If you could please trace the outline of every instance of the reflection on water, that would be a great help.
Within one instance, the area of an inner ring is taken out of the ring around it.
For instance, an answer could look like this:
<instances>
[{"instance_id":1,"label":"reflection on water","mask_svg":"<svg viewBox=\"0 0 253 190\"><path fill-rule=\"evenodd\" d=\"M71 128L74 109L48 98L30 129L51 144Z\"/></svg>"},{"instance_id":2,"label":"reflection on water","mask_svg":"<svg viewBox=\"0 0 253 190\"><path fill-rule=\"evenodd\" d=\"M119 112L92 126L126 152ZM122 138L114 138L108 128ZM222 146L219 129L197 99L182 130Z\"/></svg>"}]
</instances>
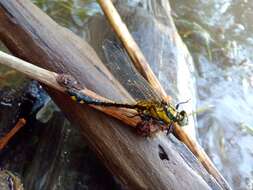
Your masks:
<instances>
[{"instance_id":1,"label":"reflection on water","mask_svg":"<svg viewBox=\"0 0 253 190\"><path fill-rule=\"evenodd\" d=\"M80 35L83 35L83 26L87 20L88 17L98 13L101 13L102 11L99 7L95 0L32 0L32 1L58 23L68 28L74 32Z\"/></svg>"},{"instance_id":2,"label":"reflection on water","mask_svg":"<svg viewBox=\"0 0 253 190\"><path fill-rule=\"evenodd\" d=\"M206 30L214 41L208 44L213 57L211 61L204 45L195 48L199 41L193 41L193 34L186 37L182 35L194 57L195 63L198 70L197 78L198 100L198 107L204 107L210 105L214 106L212 110L206 112L198 115L198 124L202 143L215 163L235 189L253 189L253 140L252 136L253 126L253 119L252 115L253 107L253 72L252 55L253 29L252 25L253 13L252 11L253 5L252 1L236 0L238 1L226 0L221 0L206 1L196 0L192 1L172 0L171 3L177 19L183 19L190 23L196 23ZM191 33L192 28L188 27L188 33ZM182 32L186 34L187 30Z\"/></svg>"}]
</instances>

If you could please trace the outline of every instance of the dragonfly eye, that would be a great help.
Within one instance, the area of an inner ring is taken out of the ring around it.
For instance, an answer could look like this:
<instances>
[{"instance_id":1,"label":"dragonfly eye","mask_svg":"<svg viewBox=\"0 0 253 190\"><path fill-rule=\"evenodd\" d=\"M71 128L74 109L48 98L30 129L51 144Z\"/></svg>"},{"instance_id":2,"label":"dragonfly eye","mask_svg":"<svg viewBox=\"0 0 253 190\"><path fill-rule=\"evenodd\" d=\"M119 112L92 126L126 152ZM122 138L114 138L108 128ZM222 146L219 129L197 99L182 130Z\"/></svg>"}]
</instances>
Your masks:
<instances>
[{"instance_id":1,"label":"dragonfly eye","mask_svg":"<svg viewBox=\"0 0 253 190\"><path fill-rule=\"evenodd\" d=\"M188 117L186 112L184 111L182 111L178 113L177 117L177 121L180 126L183 126L188 125Z\"/></svg>"}]
</instances>

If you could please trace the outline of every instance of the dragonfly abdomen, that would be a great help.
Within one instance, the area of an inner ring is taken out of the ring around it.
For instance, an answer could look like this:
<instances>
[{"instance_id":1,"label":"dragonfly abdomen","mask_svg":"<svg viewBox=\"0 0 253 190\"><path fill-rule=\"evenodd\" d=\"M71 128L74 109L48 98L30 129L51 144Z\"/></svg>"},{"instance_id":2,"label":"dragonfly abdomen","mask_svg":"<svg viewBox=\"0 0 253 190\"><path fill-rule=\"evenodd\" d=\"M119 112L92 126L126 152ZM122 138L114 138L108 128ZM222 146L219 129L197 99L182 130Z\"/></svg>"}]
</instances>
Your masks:
<instances>
[{"instance_id":1,"label":"dragonfly abdomen","mask_svg":"<svg viewBox=\"0 0 253 190\"><path fill-rule=\"evenodd\" d=\"M128 104L112 102L108 102L102 101L98 99L93 98L82 93L81 93L77 90L70 89L72 90L67 90L67 93L70 95L71 99L81 104L95 105L102 106L114 107L118 107L127 108L136 109L137 104Z\"/></svg>"}]
</instances>

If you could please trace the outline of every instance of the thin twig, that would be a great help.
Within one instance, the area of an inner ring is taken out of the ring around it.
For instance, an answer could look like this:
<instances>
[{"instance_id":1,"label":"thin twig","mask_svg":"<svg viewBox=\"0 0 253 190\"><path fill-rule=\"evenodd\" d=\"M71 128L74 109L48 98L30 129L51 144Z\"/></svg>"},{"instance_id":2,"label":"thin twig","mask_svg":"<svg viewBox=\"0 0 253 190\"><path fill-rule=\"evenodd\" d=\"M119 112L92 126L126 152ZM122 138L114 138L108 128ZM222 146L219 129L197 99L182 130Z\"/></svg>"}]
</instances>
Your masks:
<instances>
[{"instance_id":1,"label":"thin twig","mask_svg":"<svg viewBox=\"0 0 253 190\"><path fill-rule=\"evenodd\" d=\"M164 98L169 97L165 92L162 86L154 74L149 65L143 54L134 40L131 35L114 6L111 0L98 0L101 7L108 19L115 32L123 44L137 70L143 75L154 89L159 92ZM229 185L212 162L208 156L195 139L191 138L176 122L175 125L175 133L183 143L187 146L203 165L207 170L217 181L224 189L231 189Z\"/></svg>"},{"instance_id":2,"label":"thin twig","mask_svg":"<svg viewBox=\"0 0 253 190\"><path fill-rule=\"evenodd\" d=\"M56 79L58 75L58 74L36 66L32 64L22 60L18 58L5 53L1 51L0 52L0 63L7 66L12 68L26 75L31 78L39 81L46 85L51 87L62 92L64 92L64 88L59 85Z\"/></svg>"},{"instance_id":3,"label":"thin twig","mask_svg":"<svg viewBox=\"0 0 253 190\"><path fill-rule=\"evenodd\" d=\"M4 149L4 148L8 143L13 136L26 124L26 120L24 118L20 118L16 124L5 136L0 139L0 151Z\"/></svg>"},{"instance_id":4,"label":"thin twig","mask_svg":"<svg viewBox=\"0 0 253 190\"><path fill-rule=\"evenodd\" d=\"M65 88L59 84L58 79L60 75L54 72L52 72L34 65L18 58L5 53L0 51L0 64L2 64L12 68L26 75L30 78L37 80L42 83L46 85L64 93L66 93L66 88ZM141 121L139 117L132 117L132 116L137 114L136 110L125 108L105 107L101 106L91 105L91 107L93 107L107 114L116 118L133 127L136 127ZM83 89L79 92L98 100L110 102L111 100L105 98L86 88L81 88Z\"/></svg>"}]
</instances>

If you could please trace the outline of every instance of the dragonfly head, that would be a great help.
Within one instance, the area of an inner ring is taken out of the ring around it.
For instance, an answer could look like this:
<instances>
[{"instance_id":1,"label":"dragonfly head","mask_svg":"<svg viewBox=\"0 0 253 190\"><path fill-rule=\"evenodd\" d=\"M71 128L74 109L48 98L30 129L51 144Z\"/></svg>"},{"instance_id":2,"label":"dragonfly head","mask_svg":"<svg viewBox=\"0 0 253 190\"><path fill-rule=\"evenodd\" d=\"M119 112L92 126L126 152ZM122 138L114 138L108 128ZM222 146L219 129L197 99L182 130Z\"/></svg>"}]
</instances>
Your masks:
<instances>
[{"instance_id":1,"label":"dragonfly head","mask_svg":"<svg viewBox=\"0 0 253 190\"><path fill-rule=\"evenodd\" d=\"M183 110L183 111L178 112L176 118L177 123L181 126L189 125L188 124L188 117L187 113Z\"/></svg>"},{"instance_id":2,"label":"dragonfly head","mask_svg":"<svg viewBox=\"0 0 253 190\"><path fill-rule=\"evenodd\" d=\"M188 117L187 113L183 110L179 112L178 109L180 105L187 103L191 100L189 98L187 101L181 102L176 105L175 108L177 110L176 121L180 126L183 126L188 125Z\"/></svg>"},{"instance_id":3,"label":"dragonfly head","mask_svg":"<svg viewBox=\"0 0 253 190\"><path fill-rule=\"evenodd\" d=\"M187 111L181 110L183 111L178 111L178 107L174 107L173 105L169 104L167 104L165 108L166 108L166 112L167 116L171 121L176 122L181 126L184 126L188 124L188 116L186 112Z\"/></svg>"}]
</instances>

